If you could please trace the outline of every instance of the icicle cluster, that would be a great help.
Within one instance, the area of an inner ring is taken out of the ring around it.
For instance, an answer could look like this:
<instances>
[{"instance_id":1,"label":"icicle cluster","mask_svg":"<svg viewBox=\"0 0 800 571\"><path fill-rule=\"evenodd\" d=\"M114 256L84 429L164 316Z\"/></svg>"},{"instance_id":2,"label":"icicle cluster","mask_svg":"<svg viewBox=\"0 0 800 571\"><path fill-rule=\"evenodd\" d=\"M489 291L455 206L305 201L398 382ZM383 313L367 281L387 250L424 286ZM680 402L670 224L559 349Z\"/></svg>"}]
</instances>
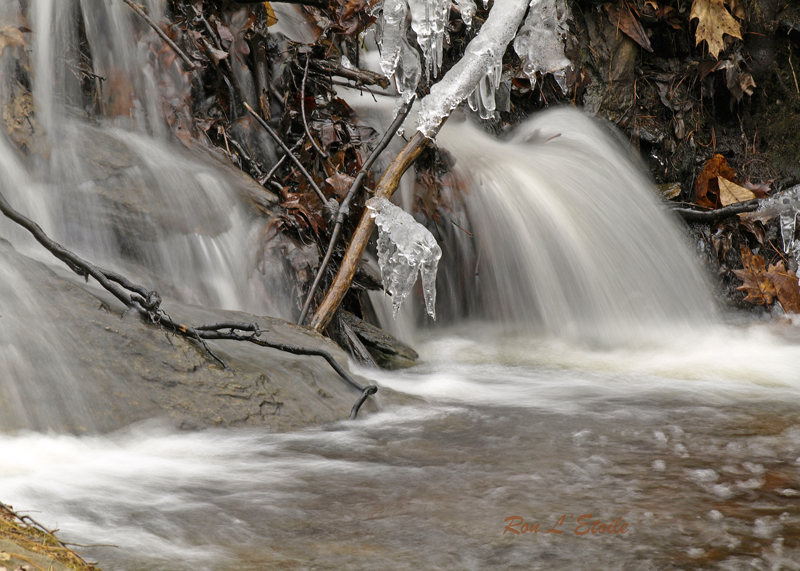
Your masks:
<instances>
[{"instance_id":1,"label":"icicle cluster","mask_svg":"<svg viewBox=\"0 0 800 571\"><path fill-rule=\"evenodd\" d=\"M438 264L442 251L431 233L411 216L385 198L373 198L367 201L367 206L379 229L378 248L378 257L385 291L392 296L393 307L395 317L400 306L412 290L417 278L417 273L421 274L424 297L427 311L435 320L436 278Z\"/></svg>"},{"instance_id":2,"label":"icicle cluster","mask_svg":"<svg viewBox=\"0 0 800 571\"><path fill-rule=\"evenodd\" d=\"M468 105L474 111L478 112L482 119L489 119L493 117L496 108L495 93L499 87L502 74L502 61L499 59L490 66L486 75L479 81L478 85L467 98Z\"/></svg>"},{"instance_id":3,"label":"icicle cluster","mask_svg":"<svg viewBox=\"0 0 800 571\"><path fill-rule=\"evenodd\" d=\"M432 86L429 95L422 100L418 120L418 130L427 137L434 137L443 120L466 98L477 91L473 98L480 97L480 102L474 98L473 105L483 105L486 114L494 111L494 89L500 77L500 63L507 47L521 24L528 8L528 0L495 0L494 5L478 34L468 45L462 58L444 76L440 81Z\"/></svg>"},{"instance_id":4,"label":"icicle cluster","mask_svg":"<svg viewBox=\"0 0 800 571\"><path fill-rule=\"evenodd\" d=\"M567 93L566 70L573 67L570 61L564 54L564 42L568 29L566 22L571 15L565 0L532 0L525 22L514 40L514 49L523 62L523 71L530 80L532 87L536 84L536 73L546 74L551 72L563 92Z\"/></svg>"},{"instance_id":5,"label":"icicle cluster","mask_svg":"<svg viewBox=\"0 0 800 571\"><path fill-rule=\"evenodd\" d=\"M416 50L410 46L407 40L407 18L409 10L407 0L384 0L383 5L382 37L381 44L381 70L388 77L395 76L398 89L404 102L408 102L414 94L421 75L421 69L419 56Z\"/></svg>"},{"instance_id":6,"label":"icicle cluster","mask_svg":"<svg viewBox=\"0 0 800 571\"><path fill-rule=\"evenodd\" d=\"M425 61L426 78L437 77L442 64L444 33L450 9L450 0L407 0L411 13L411 26L417 36L417 41L422 51Z\"/></svg>"}]
</instances>

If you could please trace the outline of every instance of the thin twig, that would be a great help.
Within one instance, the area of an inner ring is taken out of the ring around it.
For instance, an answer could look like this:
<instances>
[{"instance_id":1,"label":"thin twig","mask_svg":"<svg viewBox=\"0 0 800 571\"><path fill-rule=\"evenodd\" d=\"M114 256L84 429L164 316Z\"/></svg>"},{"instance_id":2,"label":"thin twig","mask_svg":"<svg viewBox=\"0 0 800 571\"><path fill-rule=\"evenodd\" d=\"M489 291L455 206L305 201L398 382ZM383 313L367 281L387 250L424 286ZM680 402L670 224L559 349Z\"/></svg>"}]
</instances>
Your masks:
<instances>
[{"instance_id":1,"label":"thin twig","mask_svg":"<svg viewBox=\"0 0 800 571\"><path fill-rule=\"evenodd\" d=\"M276 163L264 177L259 181L262 185L271 179L273 175L277 172L278 168L282 165L287 158L289 154L284 154ZM292 148L291 151L292 153L301 146L303 140L302 136Z\"/></svg>"},{"instance_id":2,"label":"thin twig","mask_svg":"<svg viewBox=\"0 0 800 571\"><path fill-rule=\"evenodd\" d=\"M311 133L307 121L305 111L305 88L308 74L309 60L310 58L306 57L306 62L301 87L301 114L305 131L314 149L325 159L329 158L328 154L322 149L318 145Z\"/></svg>"},{"instance_id":3,"label":"thin twig","mask_svg":"<svg viewBox=\"0 0 800 571\"><path fill-rule=\"evenodd\" d=\"M174 52L188 65L190 69L198 69L200 64L191 60L166 34L140 7L136 5L130 0L121 0L130 7L151 26L151 27Z\"/></svg>"},{"instance_id":4,"label":"thin twig","mask_svg":"<svg viewBox=\"0 0 800 571\"><path fill-rule=\"evenodd\" d=\"M365 162L338 209L335 224L326 254L318 270L303 307L298 323L302 325L305 320L313 298L339 238L344 221L349 212L349 204L363 182L373 164L389 144L406 118L413 105L414 95L410 100L402 107L378 144Z\"/></svg>"},{"instance_id":5,"label":"thin twig","mask_svg":"<svg viewBox=\"0 0 800 571\"><path fill-rule=\"evenodd\" d=\"M324 205L327 204L328 201L316 183L297 157L295 157L287 146L282 140L258 113L252 109L248 103L244 101L244 104L249 113L254 116L259 123L293 161L300 170Z\"/></svg>"}]
</instances>

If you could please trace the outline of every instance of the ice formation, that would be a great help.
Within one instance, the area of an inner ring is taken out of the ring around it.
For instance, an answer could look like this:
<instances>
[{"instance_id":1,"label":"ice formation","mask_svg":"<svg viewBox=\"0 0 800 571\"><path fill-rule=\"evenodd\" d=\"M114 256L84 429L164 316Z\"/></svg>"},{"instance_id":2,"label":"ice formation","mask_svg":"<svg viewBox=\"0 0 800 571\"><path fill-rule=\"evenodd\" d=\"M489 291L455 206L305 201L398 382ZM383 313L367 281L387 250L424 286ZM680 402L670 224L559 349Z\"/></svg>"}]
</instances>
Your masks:
<instances>
[{"instance_id":1,"label":"ice formation","mask_svg":"<svg viewBox=\"0 0 800 571\"><path fill-rule=\"evenodd\" d=\"M482 77L477 86L467 98L468 105L473 111L477 111L483 120L493 118L496 107L495 96L495 92L499 87L502 74L502 62L499 60L490 66L486 75Z\"/></svg>"},{"instance_id":2,"label":"ice formation","mask_svg":"<svg viewBox=\"0 0 800 571\"><path fill-rule=\"evenodd\" d=\"M421 68L419 55L415 49L411 47L407 40L407 18L409 10L407 0L384 0L381 48L381 70L388 77L395 76L398 89L404 102L409 101L414 94L421 75Z\"/></svg>"},{"instance_id":3,"label":"ice formation","mask_svg":"<svg viewBox=\"0 0 800 571\"><path fill-rule=\"evenodd\" d=\"M444 33L450 9L450 0L407 0L411 13L411 26L417 36L417 41L425 58L426 77L437 77L442 61Z\"/></svg>"},{"instance_id":4,"label":"ice formation","mask_svg":"<svg viewBox=\"0 0 800 571\"><path fill-rule=\"evenodd\" d=\"M523 62L523 71L530 80L532 87L537 83L536 73L544 74L551 73L563 92L567 92L566 70L573 65L564 54L564 40L568 30L566 21L571 15L565 0L532 0L527 18L514 41L514 49Z\"/></svg>"},{"instance_id":5,"label":"ice formation","mask_svg":"<svg viewBox=\"0 0 800 571\"><path fill-rule=\"evenodd\" d=\"M371 215L375 220L379 230L378 247L378 257L385 291L392 296L394 315L411 291L417 279L417 273L421 274L424 298L428 314L435 319L436 283L437 266L442 253L433 235L410 215L384 198L373 198L366 202Z\"/></svg>"},{"instance_id":6,"label":"ice formation","mask_svg":"<svg viewBox=\"0 0 800 571\"><path fill-rule=\"evenodd\" d=\"M467 30L471 28L472 19L477 11L477 7L474 0L454 0L458 6L462 16L462 20L467 27ZM487 2L489 0L483 0L483 7L486 8Z\"/></svg>"},{"instance_id":7,"label":"ice formation","mask_svg":"<svg viewBox=\"0 0 800 571\"><path fill-rule=\"evenodd\" d=\"M800 240L795 240L796 224L797 217L800 213L800 185L796 185L778 194L761 201L759 207L755 212L743 215L750 219L760 220L764 222L775 216L779 216L781 235L783 243L783 249L786 254L792 254L798 263L797 274L800 278Z\"/></svg>"},{"instance_id":8,"label":"ice formation","mask_svg":"<svg viewBox=\"0 0 800 571\"><path fill-rule=\"evenodd\" d=\"M499 64L507 46L514 37L525 15L529 0L495 0L494 5L478 34L468 45L462 58L444 76L439 82L432 86L429 95L424 98L421 103L418 124L418 130L428 137L434 137L442 122L453 110L460 103L477 89L484 107L492 107L492 114L494 110L494 88L499 78ZM491 102L489 102L489 91L491 91Z\"/></svg>"}]
</instances>

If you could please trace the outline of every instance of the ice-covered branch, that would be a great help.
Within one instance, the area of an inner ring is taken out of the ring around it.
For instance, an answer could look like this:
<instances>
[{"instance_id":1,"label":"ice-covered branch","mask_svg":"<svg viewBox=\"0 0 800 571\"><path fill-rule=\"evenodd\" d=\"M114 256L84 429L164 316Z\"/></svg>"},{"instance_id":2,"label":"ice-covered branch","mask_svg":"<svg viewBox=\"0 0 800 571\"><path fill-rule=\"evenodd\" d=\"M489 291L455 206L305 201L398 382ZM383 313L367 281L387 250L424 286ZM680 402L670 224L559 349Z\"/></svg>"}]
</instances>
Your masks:
<instances>
[{"instance_id":1,"label":"ice-covered branch","mask_svg":"<svg viewBox=\"0 0 800 571\"><path fill-rule=\"evenodd\" d=\"M432 87L429 94L422 100L419 118L418 130L428 138L433 138L444 121L454 109L484 81L489 81L488 76L497 69L509 43L513 40L522 22L529 5L529 0L496 0L486 21L475 38L468 45L464 55L458 63L446 73L442 80Z\"/></svg>"}]
</instances>

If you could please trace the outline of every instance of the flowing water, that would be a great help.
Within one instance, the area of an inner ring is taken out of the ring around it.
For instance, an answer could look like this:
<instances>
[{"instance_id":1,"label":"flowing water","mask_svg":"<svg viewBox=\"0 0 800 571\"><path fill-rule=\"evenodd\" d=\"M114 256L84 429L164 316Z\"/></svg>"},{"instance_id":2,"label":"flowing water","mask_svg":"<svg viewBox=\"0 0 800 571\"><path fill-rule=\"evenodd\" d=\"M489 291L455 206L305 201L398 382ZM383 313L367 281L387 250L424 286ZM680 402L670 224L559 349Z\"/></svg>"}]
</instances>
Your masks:
<instances>
[{"instance_id":1,"label":"flowing water","mask_svg":"<svg viewBox=\"0 0 800 571\"><path fill-rule=\"evenodd\" d=\"M646 181L612 137L586 117L561 112L542 116L502 144L461 125L441 135L470 191L464 198L464 231L440 228L444 252L439 283L442 325L403 330L421 353L420 365L399 373L361 371L379 384L422 397L418 405L384 410L365 419L282 434L256 429L180 431L156 421L83 437L53 431L0 434L0 500L55 528L66 541L94 545L84 550L106 570L379 569L800 569L800 334L792 324L719 316L676 226L657 207ZM148 99L167 74L180 84L180 68L158 69L149 54L158 41L132 19L121 2L30 0L30 25L51 34L31 34L39 119L46 129L52 149L38 164L24 161L0 138L0 178L5 195L59 239L92 258L174 286L173 296L214 306L280 314L287 307L265 299L267 286L251 272L257 223L237 207L227 177L212 165L181 152L166 140L159 99ZM58 419L64 407L80 408L81 369L48 326L51 301L24 282L21 269L0 258L0 401L24 410L33 401L43 417ZM90 123L69 110L72 87L60 59L74 48L75 30L66 24L79 8L93 17L85 26L98 74L122 78L131 97L126 121L111 113L117 94L105 92L105 120ZM92 186L105 179L128 179L164 217L121 209ZM48 259L5 222L0 233L28 255ZM92 144L112 150L100 165L81 152ZM4 19L18 13L18 2L2 2Z\"/></svg>"}]
</instances>

